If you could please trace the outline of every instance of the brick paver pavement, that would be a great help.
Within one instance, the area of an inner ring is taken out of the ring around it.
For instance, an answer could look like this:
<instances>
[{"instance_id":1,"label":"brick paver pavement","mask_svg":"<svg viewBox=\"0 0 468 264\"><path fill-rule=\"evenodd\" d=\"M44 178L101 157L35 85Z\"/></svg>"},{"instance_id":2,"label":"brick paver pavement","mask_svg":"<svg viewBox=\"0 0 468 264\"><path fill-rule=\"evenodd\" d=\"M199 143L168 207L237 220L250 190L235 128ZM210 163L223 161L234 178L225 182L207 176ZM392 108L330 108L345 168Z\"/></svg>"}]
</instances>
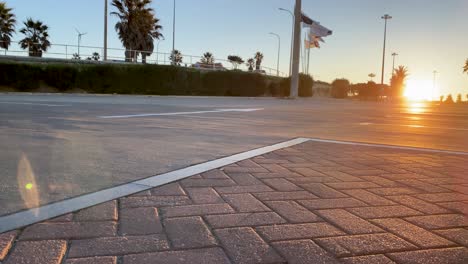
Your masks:
<instances>
[{"instance_id":1,"label":"brick paver pavement","mask_svg":"<svg viewBox=\"0 0 468 264\"><path fill-rule=\"evenodd\" d=\"M78 264L91 263L115 264L174 263L435 263L468 263L468 156L370 147L309 142L297 146L273 152L164 186L66 215L16 231L0 234L0 264L22 263Z\"/></svg>"}]
</instances>

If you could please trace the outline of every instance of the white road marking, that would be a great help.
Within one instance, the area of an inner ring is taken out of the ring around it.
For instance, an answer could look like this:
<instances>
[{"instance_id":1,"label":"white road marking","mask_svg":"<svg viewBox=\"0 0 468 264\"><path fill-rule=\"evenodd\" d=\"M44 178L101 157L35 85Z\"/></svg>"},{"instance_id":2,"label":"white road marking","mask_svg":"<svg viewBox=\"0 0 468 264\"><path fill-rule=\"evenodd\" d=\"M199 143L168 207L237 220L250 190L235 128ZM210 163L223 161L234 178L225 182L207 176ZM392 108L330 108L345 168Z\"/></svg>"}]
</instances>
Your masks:
<instances>
[{"instance_id":1,"label":"white road marking","mask_svg":"<svg viewBox=\"0 0 468 264\"><path fill-rule=\"evenodd\" d=\"M104 116L98 116L98 118L107 119L129 118L140 117L161 116L169 116L184 115L199 114L212 113L233 112L251 112L265 110L262 108L251 108L249 109L219 109L203 111L184 112L162 113L150 113L142 114L126 115Z\"/></svg>"},{"instance_id":2,"label":"white road marking","mask_svg":"<svg viewBox=\"0 0 468 264\"><path fill-rule=\"evenodd\" d=\"M0 233L16 229L79 210L109 201L137 193L179 180L190 177L194 175L225 166L274 151L303 143L309 141L305 137L295 139L241 153L199 164L136 181L96 192L83 195L39 207L0 217Z\"/></svg>"},{"instance_id":3,"label":"white road marking","mask_svg":"<svg viewBox=\"0 0 468 264\"><path fill-rule=\"evenodd\" d=\"M5 104L22 105L35 105L40 106L57 107L66 107L71 105L64 105L52 104L36 103L17 102L0 102L0 104Z\"/></svg>"}]
</instances>

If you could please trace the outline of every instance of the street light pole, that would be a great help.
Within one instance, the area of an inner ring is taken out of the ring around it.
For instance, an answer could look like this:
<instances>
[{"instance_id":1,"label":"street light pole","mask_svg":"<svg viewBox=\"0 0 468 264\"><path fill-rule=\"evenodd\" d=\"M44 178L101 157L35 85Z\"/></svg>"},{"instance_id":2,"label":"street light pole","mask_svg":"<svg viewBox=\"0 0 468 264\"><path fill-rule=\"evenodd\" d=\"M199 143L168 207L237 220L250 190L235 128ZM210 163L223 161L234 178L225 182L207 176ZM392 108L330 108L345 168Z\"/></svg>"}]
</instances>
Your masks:
<instances>
[{"instance_id":1,"label":"street light pole","mask_svg":"<svg viewBox=\"0 0 468 264\"><path fill-rule=\"evenodd\" d=\"M295 17L293 13L289 10L283 8L279 8L279 10L284 11L290 14L292 18L292 23L291 40L291 47L290 56L289 71L289 75L291 75L292 65L293 48L294 38L294 31Z\"/></svg>"},{"instance_id":2,"label":"street light pole","mask_svg":"<svg viewBox=\"0 0 468 264\"><path fill-rule=\"evenodd\" d=\"M392 76L395 70L395 57L399 55L400 54L398 54L395 52L392 53L393 59L392 74Z\"/></svg>"},{"instance_id":3,"label":"street light pole","mask_svg":"<svg viewBox=\"0 0 468 264\"><path fill-rule=\"evenodd\" d=\"M107 61L107 40L108 18L108 1L106 0L104 0L105 4L104 9L104 44L103 61Z\"/></svg>"},{"instance_id":4,"label":"street light pole","mask_svg":"<svg viewBox=\"0 0 468 264\"><path fill-rule=\"evenodd\" d=\"M277 76L279 76L279 71L280 57L281 41L280 35L279 35L275 33L271 32L268 34L270 34L277 37L278 39L278 49L277 66Z\"/></svg>"},{"instance_id":5,"label":"street light pole","mask_svg":"<svg viewBox=\"0 0 468 264\"><path fill-rule=\"evenodd\" d=\"M381 85L385 84L384 83L385 64L385 60L386 44L387 26L387 21L392 18L390 15L386 14L381 18L385 20L384 37L383 53L382 68Z\"/></svg>"},{"instance_id":6,"label":"street light pole","mask_svg":"<svg viewBox=\"0 0 468 264\"><path fill-rule=\"evenodd\" d=\"M172 50L174 53L175 47L175 37L176 21L176 0L174 0L173 3L173 41Z\"/></svg>"},{"instance_id":7,"label":"street light pole","mask_svg":"<svg viewBox=\"0 0 468 264\"><path fill-rule=\"evenodd\" d=\"M434 101L435 98L436 100L435 96L436 92L436 76L438 73L437 69L436 71L435 69L433 72L433 96L432 96Z\"/></svg>"},{"instance_id":8,"label":"street light pole","mask_svg":"<svg viewBox=\"0 0 468 264\"><path fill-rule=\"evenodd\" d=\"M301 16L302 0L296 0L295 10L294 14L295 18L294 29L294 36L293 55L292 70L291 83L291 87L290 98L297 98L298 94L299 78L299 73L300 55L301 45L300 41L301 37L301 28L302 14Z\"/></svg>"}]
</instances>

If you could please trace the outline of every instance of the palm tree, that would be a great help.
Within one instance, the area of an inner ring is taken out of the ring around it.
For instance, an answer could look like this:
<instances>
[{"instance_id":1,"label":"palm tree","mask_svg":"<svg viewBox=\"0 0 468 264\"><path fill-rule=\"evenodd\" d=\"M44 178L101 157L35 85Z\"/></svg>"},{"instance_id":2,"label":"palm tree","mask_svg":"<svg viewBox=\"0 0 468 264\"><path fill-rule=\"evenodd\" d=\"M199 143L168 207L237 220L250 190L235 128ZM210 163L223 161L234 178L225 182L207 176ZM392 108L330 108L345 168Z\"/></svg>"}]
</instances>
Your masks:
<instances>
[{"instance_id":1,"label":"palm tree","mask_svg":"<svg viewBox=\"0 0 468 264\"><path fill-rule=\"evenodd\" d=\"M153 41L163 36L159 31L163 28L158 24L160 20L155 17L154 10L147 6L152 3L152 0L113 0L112 4L117 10L117 12L111 12L111 15L117 16L120 20L116 23L115 28L123 45L126 49L125 56L127 61L136 61L137 57L141 51L143 63L146 63L146 57L151 55L154 49Z\"/></svg>"},{"instance_id":2,"label":"palm tree","mask_svg":"<svg viewBox=\"0 0 468 264\"><path fill-rule=\"evenodd\" d=\"M208 52L204 53L200 61L202 64L206 64L210 65L214 64L214 58L212 53Z\"/></svg>"},{"instance_id":3,"label":"palm tree","mask_svg":"<svg viewBox=\"0 0 468 264\"><path fill-rule=\"evenodd\" d=\"M28 18L24 23L25 27L20 30L21 33L25 35L25 38L20 41L19 43L22 49L28 49L29 53L29 56L34 57L42 57L43 52L46 52L51 45L49 38L48 29L49 29L47 25L43 24L43 22L39 20L35 21L31 18Z\"/></svg>"},{"instance_id":4,"label":"palm tree","mask_svg":"<svg viewBox=\"0 0 468 264\"><path fill-rule=\"evenodd\" d=\"M261 52L256 52L255 57L254 55L255 61L255 66L256 70L260 70L261 68L261 64L263 60L264 56Z\"/></svg>"},{"instance_id":5,"label":"palm tree","mask_svg":"<svg viewBox=\"0 0 468 264\"><path fill-rule=\"evenodd\" d=\"M399 66L398 68L394 70L391 80L391 85L392 91L394 96L402 96L404 92L404 89L407 77L409 76L408 70L407 68L403 66Z\"/></svg>"},{"instance_id":6,"label":"palm tree","mask_svg":"<svg viewBox=\"0 0 468 264\"><path fill-rule=\"evenodd\" d=\"M465 63L464 69L464 73L467 73L468 75L468 58Z\"/></svg>"},{"instance_id":7,"label":"palm tree","mask_svg":"<svg viewBox=\"0 0 468 264\"><path fill-rule=\"evenodd\" d=\"M11 11L12 11L12 9L7 7L5 2L0 2L0 48L6 49L7 50L11 43L12 34L15 32L15 25L16 21L15 16Z\"/></svg>"},{"instance_id":8,"label":"palm tree","mask_svg":"<svg viewBox=\"0 0 468 264\"><path fill-rule=\"evenodd\" d=\"M174 50L170 56L169 59L170 60L172 65L174 65L179 66L182 62L183 61L183 57L180 51L178 50Z\"/></svg>"},{"instance_id":9,"label":"palm tree","mask_svg":"<svg viewBox=\"0 0 468 264\"><path fill-rule=\"evenodd\" d=\"M377 76L373 73L371 73L367 76L372 80L369 81L373 81L373 77L374 78Z\"/></svg>"},{"instance_id":10,"label":"palm tree","mask_svg":"<svg viewBox=\"0 0 468 264\"><path fill-rule=\"evenodd\" d=\"M252 58L249 58L247 61L246 65L248 66L248 70L251 71L253 71L254 66L255 62L256 61Z\"/></svg>"}]
</instances>

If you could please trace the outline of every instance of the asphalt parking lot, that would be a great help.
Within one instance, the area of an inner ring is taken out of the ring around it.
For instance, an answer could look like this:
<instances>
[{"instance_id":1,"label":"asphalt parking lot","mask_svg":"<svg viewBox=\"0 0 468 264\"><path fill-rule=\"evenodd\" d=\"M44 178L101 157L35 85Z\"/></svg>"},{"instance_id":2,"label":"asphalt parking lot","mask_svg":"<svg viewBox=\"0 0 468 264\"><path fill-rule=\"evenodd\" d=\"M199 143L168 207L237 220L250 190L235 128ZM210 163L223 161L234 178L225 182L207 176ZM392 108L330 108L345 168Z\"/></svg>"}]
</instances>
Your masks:
<instances>
[{"instance_id":1,"label":"asphalt parking lot","mask_svg":"<svg viewBox=\"0 0 468 264\"><path fill-rule=\"evenodd\" d=\"M402 104L316 99L284 100L267 98L150 97L144 96L123 96L2 94L0 98L0 216L140 179L210 160L299 137L303 137L365 142L458 151L468 151L466 136L468 131L468 108L463 106L442 108L435 104L413 103ZM31 202L25 190L33 190L38 198Z\"/></svg>"}]
</instances>

